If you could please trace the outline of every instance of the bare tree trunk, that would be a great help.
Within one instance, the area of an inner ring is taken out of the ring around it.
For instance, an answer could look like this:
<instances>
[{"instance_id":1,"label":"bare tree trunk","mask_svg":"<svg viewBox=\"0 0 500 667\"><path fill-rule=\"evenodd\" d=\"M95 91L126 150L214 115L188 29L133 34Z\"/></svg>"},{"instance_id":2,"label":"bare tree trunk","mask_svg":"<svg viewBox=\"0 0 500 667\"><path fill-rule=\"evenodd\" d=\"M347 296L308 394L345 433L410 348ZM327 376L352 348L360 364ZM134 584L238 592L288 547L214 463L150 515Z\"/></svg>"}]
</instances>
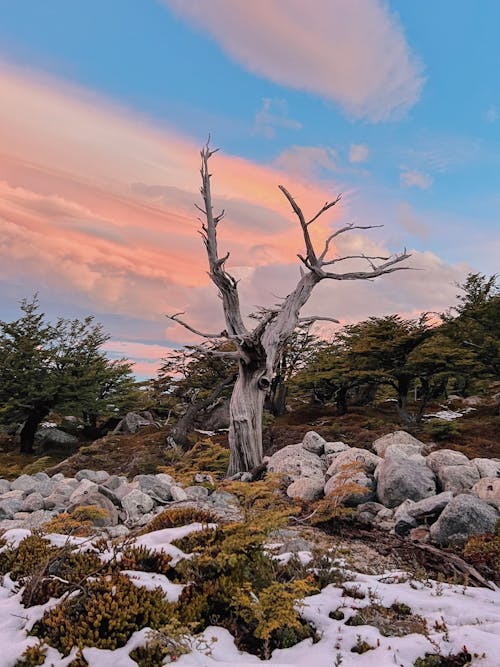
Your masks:
<instances>
[{"instance_id":1,"label":"bare tree trunk","mask_svg":"<svg viewBox=\"0 0 500 667\"><path fill-rule=\"evenodd\" d=\"M35 435L39 425L49 413L49 409L44 407L34 408L32 413L28 417L24 423L20 432L20 453L31 454L33 453L34 441Z\"/></svg>"},{"instance_id":2,"label":"bare tree trunk","mask_svg":"<svg viewBox=\"0 0 500 667\"><path fill-rule=\"evenodd\" d=\"M268 387L266 380L262 381L266 372L266 361L248 365L240 362L240 371L230 400L230 424L229 435L230 457L228 472L229 476L242 471L250 471L262 463L263 452L262 443L262 418L264 401Z\"/></svg>"}]
</instances>

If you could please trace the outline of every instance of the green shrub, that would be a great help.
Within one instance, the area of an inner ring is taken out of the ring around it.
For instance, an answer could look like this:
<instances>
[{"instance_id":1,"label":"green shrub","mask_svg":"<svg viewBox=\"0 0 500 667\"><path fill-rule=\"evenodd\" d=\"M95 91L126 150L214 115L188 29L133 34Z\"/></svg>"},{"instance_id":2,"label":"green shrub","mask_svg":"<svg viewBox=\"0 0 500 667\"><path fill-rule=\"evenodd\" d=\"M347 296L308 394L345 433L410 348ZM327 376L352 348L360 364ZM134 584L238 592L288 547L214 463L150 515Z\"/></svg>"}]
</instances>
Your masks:
<instances>
[{"instance_id":1,"label":"green shrub","mask_svg":"<svg viewBox=\"0 0 500 667\"><path fill-rule=\"evenodd\" d=\"M151 591L135 586L124 574L110 577L102 577L86 582L80 593L66 599L46 613L34 627L32 633L66 655L76 646L80 649L90 646L113 650L124 645L134 632L148 626L154 629L166 625L172 617L174 606L166 601L160 588Z\"/></svg>"},{"instance_id":2,"label":"green shrub","mask_svg":"<svg viewBox=\"0 0 500 667\"><path fill-rule=\"evenodd\" d=\"M460 433L459 427L452 421L435 418L436 419L431 419L424 424L424 432L434 440L438 441L451 439L459 435Z\"/></svg>"},{"instance_id":3,"label":"green shrub","mask_svg":"<svg viewBox=\"0 0 500 667\"><path fill-rule=\"evenodd\" d=\"M154 572L166 575L170 575L171 569L170 563L172 558L163 551L157 551L149 549L144 546L133 546L125 549L120 560L120 568L126 570L134 570L148 572Z\"/></svg>"},{"instance_id":4,"label":"green shrub","mask_svg":"<svg viewBox=\"0 0 500 667\"><path fill-rule=\"evenodd\" d=\"M36 667L45 663L47 648L38 644L33 646L27 647L15 664L14 667Z\"/></svg>"},{"instance_id":5,"label":"green shrub","mask_svg":"<svg viewBox=\"0 0 500 667\"><path fill-rule=\"evenodd\" d=\"M174 508L165 510L154 517L141 532L144 534L168 528L181 527L187 524L196 523L200 523L205 524L219 521L216 514L207 510L199 509L195 507L184 507L182 508Z\"/></svg>"}]
</instances>

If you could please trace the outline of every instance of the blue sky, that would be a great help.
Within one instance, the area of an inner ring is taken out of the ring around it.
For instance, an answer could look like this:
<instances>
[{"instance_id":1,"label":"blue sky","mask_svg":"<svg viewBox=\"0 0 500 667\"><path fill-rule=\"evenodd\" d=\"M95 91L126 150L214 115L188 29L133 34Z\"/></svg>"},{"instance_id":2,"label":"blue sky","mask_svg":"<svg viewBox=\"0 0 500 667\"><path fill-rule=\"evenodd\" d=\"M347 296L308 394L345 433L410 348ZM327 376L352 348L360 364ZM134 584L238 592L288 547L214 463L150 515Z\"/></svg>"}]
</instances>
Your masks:
<instances>
[{"instance_id":1,"label":"blue sky","mask_svg":"<svg viewBox=\"0 0 500 667\"><path fill-rule=\"evenodd\" d=\"M500 4L494 0L422 3L370 0L269 0L248 5L241 0L189 0L71 0L0 0L0 66L27 89L42 81L48 92L64 88L64 100L95 100L95 107L114 107L119 118L130 115L135 123L165 132L166 152L176 136L200 146L209 131L226 154L259 167L274 169L320 189L345 192L345 214L364 223L385 224L382 240L391 251L402 245L438 257L448 289L442 291L443 301L453 293L453 280L471 269L490 274L498 270L500 177L500 48L498 44ZM80 312L90 308L110 326L114 337L141 344L168 345L182 341L166 332L157 312L135 315L110 297L103 301L88 286L57 289L42 271L28 268L27 276L2 273L5 312L11 312L16 299L37 288L53 305ZM68 188L16 171L6 160L0 175L8 186L69 201ZM174 183L168 174L147 179L131 168L123 178L127 186L170 187ZM8 156L47 169L46 149L39 149L4 149ZM426 305L413 286L405 297L410 311ZM31 117L23 131L39 137L47 128ZM82 198L77 200L110 229L112 221ZM15 106L1 118L1 128L10 134ZM378 306L397 309L402 303L386 296ZM78 121L67 110L67 124L81 137ZM148 322L149 332L139 336L135 322ZM37 96L32 91L32 116L37 117ZM99 188L116 188L102 176ZM193 306L199 298L175 297ZM11 209L2 213L4 221L13 222ZM116 321L130 333L118 335ZM89 179L93 177L91 163L85 161ZM361 309L346 318L363 316ZM40 216L39 227L50 224ZM72 143L70 134L59 139Z\"/></svg>"}]
</instances>

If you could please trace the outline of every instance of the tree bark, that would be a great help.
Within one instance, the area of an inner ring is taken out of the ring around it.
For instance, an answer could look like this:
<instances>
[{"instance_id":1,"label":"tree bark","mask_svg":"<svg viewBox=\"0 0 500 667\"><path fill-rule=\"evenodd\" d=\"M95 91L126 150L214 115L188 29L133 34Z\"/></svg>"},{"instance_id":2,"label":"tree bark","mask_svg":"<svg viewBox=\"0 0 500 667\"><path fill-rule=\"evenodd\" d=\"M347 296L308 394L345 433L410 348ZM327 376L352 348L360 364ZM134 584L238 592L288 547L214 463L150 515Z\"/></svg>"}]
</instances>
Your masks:
<instances>
[{"instance_id":1,"label":"tree bark","mask_svg":"<svg viewBox=\"0 0 500 667\"><path fill-rule=\"evenodd\" d=\"M264 401L268 387L266 375L266 364L264 359L259 362L251 364L240 363L240 371L232 393L230 404L230 424L229 435L230 457L228 476L244 471L251 471L262 463L263 454L262 437L262 418Z\"/></svg>"}]
</instances>

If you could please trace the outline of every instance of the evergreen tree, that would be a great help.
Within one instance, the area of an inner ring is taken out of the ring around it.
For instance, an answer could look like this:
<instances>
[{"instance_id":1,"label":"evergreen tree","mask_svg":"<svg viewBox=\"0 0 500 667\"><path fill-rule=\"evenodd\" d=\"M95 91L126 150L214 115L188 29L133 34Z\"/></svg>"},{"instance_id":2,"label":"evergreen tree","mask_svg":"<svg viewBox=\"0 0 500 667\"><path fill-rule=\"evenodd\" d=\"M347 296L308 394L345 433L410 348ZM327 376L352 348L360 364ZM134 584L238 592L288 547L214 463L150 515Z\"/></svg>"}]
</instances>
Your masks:
<instances>
[{"instance_id":1,"label":"evergreen tree","mask_svg":"<svg viewBox=\"0 0 500 667\"><path fill-rule=\"evenodd\" d=\"M24 299L21 303L21 317L11 322L0 321L0 421L4 423L21 422L21 452L32 453L35 433L41 422L55 409L70 414L86 415L93 420L99 415L117 407L123 407L124 401L129 400L134 382L129 363L123 360L110 361L100 349L109 338L100 324L96 324L90 315L82 320L59 318L54 325L47 322L45 314L40 312L38 299L36 295L31 301Z\"/></svg>"}]
</instances>

